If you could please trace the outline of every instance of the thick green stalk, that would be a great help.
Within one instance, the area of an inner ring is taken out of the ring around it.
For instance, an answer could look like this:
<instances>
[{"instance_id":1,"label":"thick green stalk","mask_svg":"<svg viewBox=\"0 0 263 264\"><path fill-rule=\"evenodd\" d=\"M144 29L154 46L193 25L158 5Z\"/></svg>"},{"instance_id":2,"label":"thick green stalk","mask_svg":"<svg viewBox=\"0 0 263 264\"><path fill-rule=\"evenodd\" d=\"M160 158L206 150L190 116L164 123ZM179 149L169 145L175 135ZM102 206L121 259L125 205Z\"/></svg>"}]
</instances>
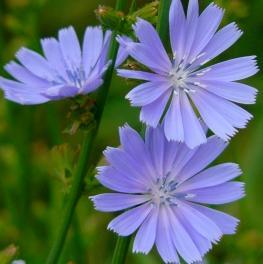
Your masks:
<instances>
[{"instance_id":1,"label":"thick green stalk","mask_svg":"<svg viewBox=\"0 0 263 264\"><path fill-rule=\"evenodd\" d=\"M124 264L127 254L130 242L131 237L130 236L128 237L118 237L112 261L112 264Z\"/></svg>"},{"instance_id":2,"label":"thick green stalk","mask_svg":"<svg viewBox=\"0 0 263 264\"><path fill-rule=\"evenodd\" d=\"M158 13L158 17L157 30L159 34L162 41L165 42L167 39L168 35L169 23L169 18L168 20L169 14L169 10L171 2L171 0L160 0L159 10ZM124 264L128 252L129 244L131 239L131 235L126 237L118 237L112 261L112 264ZM145 128L146 127L142 126L142 133L144 133Z\"/></svg>"},{"instance_id":3,"label":"thick green stalk","mask_svg":"<svg viewBox=\"0 0 263 264\"><path fill-rule=\"evenodd\" d=\"M84 139L79 159L75 173L73 177L73 181L72 185L65 209L64 213L61 218L62 222L59 228L58 233L50 252L48 258L46 262L48 264L54 264L58 263L59 258L63 249L68 230L70 226L75 209L77 203L82 191L83 186L84 178L88 169L91 164L91 160L92 154L94 150L94 144L100 124L111 81L118 49L118 45L115 39L116 35L115 32L112 37L110 50L109 55L109 59L111 59L112 63L105 75L104 82L102 86L99 90L97 101L98 108L95 115L96 124L94 128L89 132L84 132ZM124 8L127 0L117 0L116 6L116 10L120 10Z\"/></svg>"}]
</instances>

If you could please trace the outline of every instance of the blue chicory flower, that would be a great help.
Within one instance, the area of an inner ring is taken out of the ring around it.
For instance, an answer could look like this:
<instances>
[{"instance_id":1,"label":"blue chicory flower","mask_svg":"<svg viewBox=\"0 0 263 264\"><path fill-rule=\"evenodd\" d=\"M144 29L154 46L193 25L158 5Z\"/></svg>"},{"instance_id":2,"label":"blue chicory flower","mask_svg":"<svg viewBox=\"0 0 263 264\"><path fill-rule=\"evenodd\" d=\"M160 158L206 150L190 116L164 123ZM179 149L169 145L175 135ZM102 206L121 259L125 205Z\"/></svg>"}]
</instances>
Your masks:
<instances>
[{"instance_id":1,"label":"blue chicory flower","mask_svg":"<svg viewBox=\"0 0 263 264\"><path fill-rule=\"evenodd\" d=\"M206 168L228 145L221 139L215 136L209 137L206 143L193 149L188 148L185 144L167 140L164 134L163 127L159 126L155 128L147 127L144 141L135 130L126 125L120 130L121 148L107 148L104 153L109 165L97 168L99 172L97 178L103 185L116 192L96 195L91 198L97 210L105 212L126 211L111 221L108 228L121 236L128 236L137 231L133 246L133 252L149 253L154 244L165 263L180 263L178 254L188 263L201 261L204 255L212 248L212 244L218 243L223 234L234 234L239 220L222 212L207 207L201 204L211 204L215 205L229 203L244 197L243 182L230 181L240 175L241 171L238 165L233 163L225 163Z\"/></svg>"},{"instance_id":2,"label":"blue chicory flower","mask_svg":"<svg viewBox=\"0 0 263 264\"><path fill-rule=\"evenodd\" d=\"M82 94L90 93L100 87L103 82L103 75L110 63L107 58L111 36L111 30L104 33L101 27L87 27L84 38L82 50L79 41L74 29L71 25L70 27L59 30L58 36L58 40L54 38L46 38L41 40L44 57L33 51L23 47L17 52L16 57L20 64L14 61L12 61L5 66L5 70L17 80L15 81L0 77L0 86L3 90L7 99L18 103L27 105L44 103L51 100L58 100ZM120 50L116 65L120 65L127 56L125 50Z\"/></svg>"},{"instance_id":3,"label":"blue chicory flower","mask_svg":"<svg viewBox=\"0 0 263 264\"><path fill-rule=\"evenodd\" d=\"M190 0L187 13L185 14L180 0L173 0L171 5L169 19L172 56L168 55L156 31L151 24L139 18L134 27L135 34L139 42L128 41L119 36L119 42L135 60L149 68L153 72L138 71L119 69L118 74L123 77L147 81L129 92L127 97L131 102L132 106L141 107L140 120L155 128L163 117L165 134L168 140L173 140L185 143L192 148L206 142L206 137L195 113L196 109L205 123L216 135L227 141L236 133L237 129L244 128L253 115L233 103L248 104L254 104L257 90L249 86L235 81L244 79L257 73L258 69L256 65L255 56L237 58L206 67L203 66L234 44L242 34L234 22L217 31L223 16L223 10L212 3L199 15L198 0Z\"/></svg>"}]
</instances>

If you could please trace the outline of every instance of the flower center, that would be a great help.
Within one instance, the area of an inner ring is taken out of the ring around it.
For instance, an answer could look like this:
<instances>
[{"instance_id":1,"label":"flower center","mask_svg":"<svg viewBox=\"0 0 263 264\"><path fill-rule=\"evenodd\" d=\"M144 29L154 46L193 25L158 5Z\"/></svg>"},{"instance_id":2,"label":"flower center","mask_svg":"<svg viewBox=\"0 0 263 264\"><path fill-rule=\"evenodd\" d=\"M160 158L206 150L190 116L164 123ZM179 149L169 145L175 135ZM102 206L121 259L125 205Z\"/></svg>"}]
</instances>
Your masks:
<instances>
[{"instance_id":1,"label":"flower center","mask_svg":"<svg viewBox=\"0 0 263 264\"><path fill-rule=\"evenodd\" d=\"M175 94L176 94L180 91L178 90L182 90L188 93L189 91L190 93L191 89L189 89L189 85L187 83L188 76L188 72L180 67L180 65L176 67L175 67L170 71L169 76L170 79L173 84L173 89Z\"/></svg>"},{"instance_id":2,"label":"flower center","mask_svg":"<svg viewBox=\"0 0 263 264\"><path fill-rule=\"evenodd\" d=\"M67 70L67 74L69 79L75 86L79 88L83 88L83 85L84 87L86 81L85 74L85 73L81 66L80 68L74 68L71 70Z\"/></svg>"},{"instance_id":3,"label":"flower center","mask_svg":"<svg viewBox=\"0 0 263 264\"><path fill-rule=\"evenodd\" d=\"M80 92L85 87L86 81L86 75L84 70L82 66L78 67L76 67L73 65L70 66L72 67L69 67L65 70L66 78L63 76L58 74L56 77L56 80L52 82L55 85L66 84L74 86L78 88L79 88Z\"/></svg>"},{"instance_id":4,"label":"flower center","mask_svg":"<svg viewBox=\"0 0 263 264\"><path fill-rule=\"evenodd\" d=\"M160 205L161 204L176 205L175 201L176 197L176 188L178 184L173 180L171 180L169 181L166 176L166 178L161 178L163 179L158 178L156 182L154 183L153 187L150 191L152 198L153 203Z\"/></svg>"},{"instance_id":5,"label":"flower center","mask_svg":"<svg viewBox=\"0 0 263 264\"><path fill-rule=\"evenodd\" d=\"M171 80L173 83L175 88L183 88L187 85L185 84L187 77L187 73L182 70L174 69L170 72L169 76L170 75Z\"/></svg>"}]
</instances>

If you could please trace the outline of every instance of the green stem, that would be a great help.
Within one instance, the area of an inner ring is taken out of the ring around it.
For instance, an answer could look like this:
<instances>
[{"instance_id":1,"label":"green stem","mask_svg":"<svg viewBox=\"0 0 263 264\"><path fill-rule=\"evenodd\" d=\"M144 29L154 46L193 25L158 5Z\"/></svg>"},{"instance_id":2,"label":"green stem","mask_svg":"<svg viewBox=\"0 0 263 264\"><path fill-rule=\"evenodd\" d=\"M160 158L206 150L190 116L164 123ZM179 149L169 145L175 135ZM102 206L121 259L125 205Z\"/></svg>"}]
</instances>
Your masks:
<instances>
[{"instance_id":1,"label":"green stem","mask_svg":"<svg viewBox=\"0 0 263 264\"><path fill-rule=\"evenodd\" d=\"M117 240L116 246L114 252L113 258L112 260L112 264L124 264L127 254L131 237L119 237Z\"/></svg>"},{"instance_id":2,"label":"green stem","mask_svg":"<svg viewBox=\"0 0 263 264\"><path fill-rule=\"evenodd\" d=\"M162 41L165 42L168 37L169 21L168 19L169 15L169 10L171 2L171 0L160 0L160 3L158 13L158 17L157 30L159 34ZM132 236L122 237L119 236L117 240L113 257L112 262L112 264L124 264L127 254L131 237ZM141 133L144 133L145 128L143 125Z\"/></svg>"},{"instance_id":3,"label":"green stem","mask_svg":"<svg viewBox=\"0 0 263 264\"><path fill-rule=\"evenodd\" d=\"M91 160L92 154L94 150L94 144L96 137L100 124L111 81L118 49L118 45L115 39L117 33L114 33L112 37L110 50L109 54L109 58L113 62L105 74L104 83L99 90L97 101L98 108L95 115L96 124L94 128L89 132L85 132L81 151L77 167L75 172L71 189L67 202L64 213L62 217L62 222L59 228L58 233L47 259L46 264L57 264L63 248L65 241L79 197L81 196L85 176L87 171L91 164ZM117 0L116 6L116 10L122 10L125 6L127 0Z\"/></svg>"},{"instance_id":4,"label":"green stem","mask_svg":"<svg viewBox=\"0 0 263 264\"><path fill-rule=\"evenodd\" d=\"M64 213L62 219L62 223L59 228L58 233L50 252L46 263L51 264L56 264L58 261L63 248L64 244L67 234L75 209L78 200L82 190L83 182L84 177L86 173L87 163L87 159L89 156L91 148L93 144L94 136L93 132L89 133L85 133L81 152L74 179L70 192Z\"/></svg>"},{"instance_id":5,"label":"green stem","mask_svg":"<svg viewBox=\"0 0 263 264\"><path fill-rule=\"evenodd\" d=\"M129 14L131 14L136 11L137 3L137 1L136 0L132 0L132 2L129 9Z\"/></svg>"},{"instance_id":6,"label":"green stem","mask_svg":"<svg viewBox=\"0 0 263 264\"><path fill-rule=\"evenodd\" d=\"M169 11L171 3L171 0L161 0L159 6L158 16L157 25L157 30L161 39L163 43L167 43L166 42L168 38L169 22Z\"/></svg>"}]
</instances>

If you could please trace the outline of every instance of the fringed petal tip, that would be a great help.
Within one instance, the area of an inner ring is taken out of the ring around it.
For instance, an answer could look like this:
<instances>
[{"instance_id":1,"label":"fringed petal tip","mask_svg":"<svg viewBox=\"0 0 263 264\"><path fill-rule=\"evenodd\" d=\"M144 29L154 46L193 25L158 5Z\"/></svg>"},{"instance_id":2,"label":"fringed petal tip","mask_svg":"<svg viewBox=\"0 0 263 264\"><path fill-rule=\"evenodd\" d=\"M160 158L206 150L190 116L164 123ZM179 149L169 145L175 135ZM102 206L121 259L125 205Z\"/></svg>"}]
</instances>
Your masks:
<instances>
[{"instance_id":1,"label":"fringed petal tip","mask_svg":"<svg viewBox=\"0 0 263 264\"><path fill-rule=\"evenodd\" d=\"M129 131L134 131L129 125L127 122L126 123L119 127L118 131L119 133L120 138L122 134Z\"/></svg>"},{"instance_id":2,"label":"fringed petal tip","mask_svg":"<svg viewBox=\"0 0 263 264\"><path fill-rule=\"evenodd\" d=\"M58 31L58 35L61 35L70 33L74 33L75 34L76 33L74 27L71 25L68 26L63 28L62 28Z\"/></svg>"},{"instance_id":3,"label":"fringed petal tip","mask_svg":"<svg viewBox=\"0 0 263 264\"><path fill-rule=\"evenodd\" d=\"M106 156L110 154L110 153L116 149L116 148L108 146L107 146L105 150L103 151L103 155Z\"/></svg>"},{"instance_id":4,"label":"fringed petal tip","mask_svg":"<svg viewBox=\"0 0 263 264\"><path fill-rule=\"evenodd\" d=\"M89 200L91 200L94 204L95 205L96 196L89 196L89 198L88 196Z\"/></svg>"},{"instance_id":5,"label":"fringed petal tip","mask_svg":"<svg viewBox=\"0 0 263 264\"><path fill-rule=\"evenodd\" d=\"M99 175L100 174L102 173L105 172L105 170L109 167L107 166L99 166L97 167L96 168L96 169Z\"/></svg>"}]
</instances>

